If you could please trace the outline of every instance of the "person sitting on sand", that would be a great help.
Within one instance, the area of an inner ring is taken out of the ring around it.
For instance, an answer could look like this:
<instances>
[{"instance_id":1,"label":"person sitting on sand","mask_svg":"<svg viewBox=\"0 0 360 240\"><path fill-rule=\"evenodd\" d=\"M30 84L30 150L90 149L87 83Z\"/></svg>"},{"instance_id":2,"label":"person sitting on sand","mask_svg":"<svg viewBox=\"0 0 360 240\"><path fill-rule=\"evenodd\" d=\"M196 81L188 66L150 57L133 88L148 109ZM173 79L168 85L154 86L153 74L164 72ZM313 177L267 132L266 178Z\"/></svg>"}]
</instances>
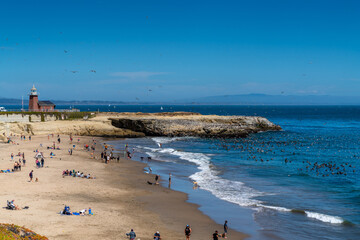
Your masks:
<instances>
[{"instance_id":1,"label":"person sitting on sand","mask_svg":"<svg viewBox=\"0 0 360 240\"><path fill-rule=\"evenodd\" d=\"M15 161L13 171L17 171L19 166L17 161L16 163Z\"/></svg>"},{"instance_id":2,"label":"person sitting on sand","mask_svg":"<svg viewBox=\"0 0 360 240\"><path fill-rule=\"evenodd\" d=\"M161 237L159 231L157 231L154 235L154 240L161 240Z\"/></svg>"},{"instance_id":3,"label":"person sitting on sand","mask_svg":"<svg viewBox=\"0 0 360 240\"><path fill-rule=\"evenodd\" d=\"M72 212L70 211L70 207L65 205L64 209L61 213L61 214L68 215L72 215Z\"/></svg>"},{"instance_id":4,"label":"person sitting on sand","mask_svg":"<svg viewBox=\"0 0 360 240\"><path fill-rule=\"evenodd\" d=\"M213 240L219 240L219 237L221 237L221 235L219 235L217 230L213 233L212 238L213 236Z\"/></svg>"},{"instance_id":5,"label":"person sitting on sand","mask_svg":"<svg viewBox=\"0 0 360 240\"><path fill-rule=\"evenodd\" d=\"M84 216L87 210L85 209L83 209L79 211L80 215Z\"/></svg>"},{"instance_id":6,"label":"person sitting on sand","mask_svg":"<svg viewBox=\"0 0 360 240\"><path fill-rule=\"evenodd\" d=\"M37 159L36 160L36 167L39 168L41 167L40 161Z\"/></svg>"},{"instance_id":7,"label":"person sitting on sand","mask_svg":"<svg viewBox=\"0 0 360 240\"><path fill-rule=\"evenodd\" d=\"M13 202L16 200L11 200L13 201L7 201L7 208L13 210L21 210L21 208Z\"/></svg>"}]
</instances>

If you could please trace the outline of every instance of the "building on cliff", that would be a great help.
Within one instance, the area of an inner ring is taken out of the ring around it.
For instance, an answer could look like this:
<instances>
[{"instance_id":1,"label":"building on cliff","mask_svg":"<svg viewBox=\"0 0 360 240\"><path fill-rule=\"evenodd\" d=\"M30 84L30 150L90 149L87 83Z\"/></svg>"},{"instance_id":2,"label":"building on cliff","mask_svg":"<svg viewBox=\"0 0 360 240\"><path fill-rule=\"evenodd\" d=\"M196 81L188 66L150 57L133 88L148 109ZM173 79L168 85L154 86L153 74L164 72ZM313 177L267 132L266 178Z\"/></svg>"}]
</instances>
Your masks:
<instances>
[{"instance_id":1,"label":"building on cliff","mask_svg":"<svg viewBox=\"0 0 360 240\"><path fill-rule=\"evenodd\" d=\"M50 101L39 101L38 99L38 95L37 90L34 85L33 86L30 91L29 98L29 111L40 112L51 112L55 111L55 104L54 104Z\"/></svg>"}]
</instances>

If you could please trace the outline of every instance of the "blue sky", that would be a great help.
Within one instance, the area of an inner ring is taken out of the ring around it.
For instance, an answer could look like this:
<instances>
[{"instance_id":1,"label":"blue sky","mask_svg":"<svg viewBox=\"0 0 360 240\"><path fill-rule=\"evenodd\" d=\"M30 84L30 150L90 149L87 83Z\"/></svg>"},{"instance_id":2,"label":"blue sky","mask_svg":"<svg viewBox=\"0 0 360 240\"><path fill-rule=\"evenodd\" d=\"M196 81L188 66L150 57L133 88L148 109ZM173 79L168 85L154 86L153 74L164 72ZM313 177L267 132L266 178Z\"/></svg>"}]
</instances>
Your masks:
<instances>
[{"instance_id":1,"label":"blue sky","mask_svg":"<svg viewBox=\"0 0 360 240\"><path fill-rule=\"evenodd\" d=\"M140 1L78 1L74 0L50 1L8 1L2 0L0 11L0 97L17 98L25 97L34 82L42 99L73 100L164 101L219 95L258 93L273 94L312 94L346 96L360 96L360 1L303 0L275 1L158 1L154 0Z\"/></svg>"}]
</instances>

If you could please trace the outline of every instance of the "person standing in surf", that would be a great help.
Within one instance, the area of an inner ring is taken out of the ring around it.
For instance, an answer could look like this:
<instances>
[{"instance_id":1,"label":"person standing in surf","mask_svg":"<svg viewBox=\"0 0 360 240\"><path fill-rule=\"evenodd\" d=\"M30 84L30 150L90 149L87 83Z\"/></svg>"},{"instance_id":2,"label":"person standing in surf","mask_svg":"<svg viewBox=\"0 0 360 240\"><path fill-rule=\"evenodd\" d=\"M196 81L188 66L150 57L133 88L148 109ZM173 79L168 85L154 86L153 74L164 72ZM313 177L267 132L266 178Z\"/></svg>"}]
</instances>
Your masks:
<instances>
[{"instance_id":1,"label":"person standing in surf","mask_svg":"<svg viewBox=\"0 0 360 240\"><path fill-rule=\"evenodd\" d=\"M227 222L229 221L225 220L224 227L224 232L223 237L226 238L227 238L228 227Z\"/></svg>"},{"instance_id":2,"label":"person standing in surf","mask_svg":"<svg viewBox=\"0 0 360 240\"><path fill-rule=\"evenodd\" d=\"M157 174L155 177L155 181L156 183L154 184L158 184L159 179L159 175Z\"/></svg>"},{"instance_id":3,"label":"person standing in surf","mask_svg":"<svg viewBox=\"0 0 360 240\"><path fill-rule=\"evenodd\" d=\"M173 174L169 173L169 188L171 188L171 185L172 175Z\"/></svg>"}]
</instances>

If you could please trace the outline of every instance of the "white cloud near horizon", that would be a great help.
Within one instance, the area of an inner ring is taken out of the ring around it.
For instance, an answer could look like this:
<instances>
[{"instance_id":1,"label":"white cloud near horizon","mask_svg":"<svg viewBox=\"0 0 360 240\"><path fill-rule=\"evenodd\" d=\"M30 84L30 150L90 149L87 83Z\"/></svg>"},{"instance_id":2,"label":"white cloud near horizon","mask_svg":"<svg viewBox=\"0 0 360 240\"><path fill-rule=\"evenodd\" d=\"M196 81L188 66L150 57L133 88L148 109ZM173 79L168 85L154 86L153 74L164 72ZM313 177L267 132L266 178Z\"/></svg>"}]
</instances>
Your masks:
<instances>
[{"instance_id":1,"label":"white cloud near horizon","mask_svg":"<svg viewBox=\"0 0 360 240\"><path fill-rule=\"evenodd\" d=\"M166 72L154 72L141 71L137 72L115 72L110 74L111 76L120 77L133 78L131 79L140 78L147 78L153 76L166 75L170 73Z\"/></svg>"}]
</instances>

